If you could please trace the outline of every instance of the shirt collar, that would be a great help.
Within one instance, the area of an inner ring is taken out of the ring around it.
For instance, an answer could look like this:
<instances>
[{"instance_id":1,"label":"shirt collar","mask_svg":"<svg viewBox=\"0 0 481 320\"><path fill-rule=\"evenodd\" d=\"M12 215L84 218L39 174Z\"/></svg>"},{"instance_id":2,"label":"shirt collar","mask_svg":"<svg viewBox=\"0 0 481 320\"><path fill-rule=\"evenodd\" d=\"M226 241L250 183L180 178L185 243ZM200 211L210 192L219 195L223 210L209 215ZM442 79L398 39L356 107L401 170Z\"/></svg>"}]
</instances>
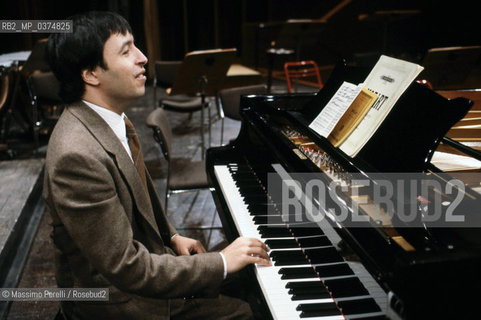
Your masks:
<instances>
[{"instance_id":1,"label":"shirt collar","mask_svg":"<svg viewBox=\"0 0 481 320\"><path fill-rule=\"evenodd\" d=\"M101 116L104 121L109 125L116 135L122 141L126 139L126 129L124 119L126 115L123 113L120 115L112 111L105 108L84 100L82 100L83 102Z\"/></svg>"}]
</instances>

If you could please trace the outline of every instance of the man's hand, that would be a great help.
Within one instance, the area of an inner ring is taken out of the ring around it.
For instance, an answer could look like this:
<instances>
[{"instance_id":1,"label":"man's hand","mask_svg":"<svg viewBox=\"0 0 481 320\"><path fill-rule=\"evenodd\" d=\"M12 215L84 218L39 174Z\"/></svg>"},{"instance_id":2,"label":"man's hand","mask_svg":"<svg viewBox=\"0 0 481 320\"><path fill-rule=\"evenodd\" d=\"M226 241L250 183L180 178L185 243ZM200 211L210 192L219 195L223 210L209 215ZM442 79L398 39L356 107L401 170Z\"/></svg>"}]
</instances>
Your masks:
<instances>
[{"instance_id":1,"label":"man's hand","mask_svg":"<svg viewBox=\"0 0 481 320\"><path fill-rule=\"evenodd\" d=\"M189 238L178 235L175 235L171 241L172 247L177 254L180 255L189 255L197 253L205 253L206 251L202 244L198 241L194 239Z\"/></svg>"},{"instance_id":2,"label":"man's hand","mask_svg":"<svg viewBox=\"0 0 481 320\"><path fill-rule=\"evenodd\" d=\"M239 237L222 251L226 260L228 274L236 272L243 268L249 264L258 264L268 266L272 265L268 253L269 250L266 244L259 240L259 239Z\"/></svg>"}]
</instances>

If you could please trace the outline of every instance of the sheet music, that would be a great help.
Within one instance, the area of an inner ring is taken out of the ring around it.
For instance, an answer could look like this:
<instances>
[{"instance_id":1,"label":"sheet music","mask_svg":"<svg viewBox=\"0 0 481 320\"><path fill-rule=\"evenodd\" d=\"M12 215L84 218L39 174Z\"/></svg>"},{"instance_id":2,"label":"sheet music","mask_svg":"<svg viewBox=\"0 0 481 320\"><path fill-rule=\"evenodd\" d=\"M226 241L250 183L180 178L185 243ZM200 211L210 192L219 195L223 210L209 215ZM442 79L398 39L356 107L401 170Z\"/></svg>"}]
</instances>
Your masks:
<instances>
[{"instance_id":1,"label":"sheet music","mask_svg":"<svg viewBox=\"0 0 481 320\"><path fill-rule=\"evenodd\" d=\"M346 140L340 145L340 149L353 158L370 139L392 108L400 96L424 68L416 64L385 56L381 57L364 82L364 87L378 95L377 99L373 104L367 114Z\"/></svg>"},{"instance_id":2,"label":"sheet music","mask_svg":"<svg viewBox=\"0 0 481 320\"><path fill-rule=\"evenodd\" d=\"M339 120L357 96L362 89L362 85L356 85L348 82L344 82L327 104L309 126L313 130L320 135L327 138Z\"/></svg>"},{"instance_id":3,"label":"sheet music","mask_svg":"<svg viewBox=\"0 0 481 320\"><path fill-rule=\"evenodd\" d=\"M431 163L443 171L447 172L450 171L457 171L477 169L481 169L481 161L478 160L471 157L461 155L435 151L432 158Z\"/></svg>"}]
</instances>

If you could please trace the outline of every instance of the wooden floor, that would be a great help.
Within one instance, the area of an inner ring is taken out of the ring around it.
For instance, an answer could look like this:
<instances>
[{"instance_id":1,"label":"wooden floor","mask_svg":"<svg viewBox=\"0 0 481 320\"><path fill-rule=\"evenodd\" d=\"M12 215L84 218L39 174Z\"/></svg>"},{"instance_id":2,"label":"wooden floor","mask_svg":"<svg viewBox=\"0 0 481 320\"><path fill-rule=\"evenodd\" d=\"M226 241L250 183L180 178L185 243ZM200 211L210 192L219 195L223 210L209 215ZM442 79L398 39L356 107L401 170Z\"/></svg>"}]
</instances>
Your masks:
<instances>
[{"instance_id":1,"label":"wooden floor","mask_svg":"<svg viewBox=\"0 0 481 320\"><path fill-rule=\"evenodd\" d=\"M181 234L200 240L209 251L223 248L226 244L224 235L221 229L209 230L194 230L188 229L200 226L206 226L221 227L221 223L216 211L212 196L208 190L203 190L198 193L192 192L180 194L173 194L169 199L168 215ZM22 274L18 287L33 288L31 287L46 288L56 287L54 272L54 266L53 249L50 234L49 217L45 214L41 220ZM141 139L145 162L153 178L159 194L163 200L165 193L166 163L161 155L160 150L153 138L151 129L144 124L147 116L153 109L152 88L148 87L145 95L132 105L126 113L133 122ZM200 142L200 113L198 112L189 120L187 114L169 112L169 118L174 136L173 144L174 156L185 157L200 159L201 155ZM15 302L11 304L7 319L53 319L59 307L59 302L45 302ZM212 128L212 146L220 145L221 125L214 103L211 107L213 121ZM237 136L240 126L240 122L224 118L224 143ZM40 165L43 160L42 153L43 148L35 161Z\"/></svg>"},{"instance_id":2,"label":"wooden floor","mask_svg":"<svg viewBox=\"0 0 481 320\"><path fill-rule=\"evenodd\" d=\"M37 183L43 166L43 159L25 159L16 161L4 161L0 162L1 181L0 186L0 252L2 252L6 245L12 230L19 218L25 205L25 201L32 192L32 190Z\"/></svg>"}]
</instances>

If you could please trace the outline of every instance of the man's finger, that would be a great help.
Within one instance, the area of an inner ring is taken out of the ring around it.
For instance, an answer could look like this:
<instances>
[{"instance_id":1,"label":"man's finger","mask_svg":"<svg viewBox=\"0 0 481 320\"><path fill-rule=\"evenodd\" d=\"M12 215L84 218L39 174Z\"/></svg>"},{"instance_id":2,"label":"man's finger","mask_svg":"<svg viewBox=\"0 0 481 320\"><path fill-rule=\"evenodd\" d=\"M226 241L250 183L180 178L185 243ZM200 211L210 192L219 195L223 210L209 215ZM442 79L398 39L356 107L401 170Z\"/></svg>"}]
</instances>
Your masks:
<instances>
[{"instance_id":1,"label":"man's finger","mask_svg":"<svg viewBox=\"0 0 481 320\"><path fill-rule=\"evenodd\" d=\"M205 253L207 252L203 245L200 242L196 244L193 249L194 249L196 253Z\"/></svg>"},{"instance_id":2,"label":"man's finger","mask_svg":"<svg viewBox=\"0 0 481 320\"><path fill-rule=\"evenodd\" d=\"M250 254L255 256L259 256L265 259L269 259L269 257L267 253L263 248L259 247L254 247L256 248L251 248L250 253Z\"/></svg>"},{"instance_id":3,"label":"man's finger","mask_svg":"<svg viewBox=\"0 0 481 320\"><path fill-rule=\"evenodd\" d=\"M252 256L251 259L251 263L253 263L266 266L271 266L272 264L273 263L269 260L271 259L265 259L259 256Z\"/></svg>"}]
</instances>

